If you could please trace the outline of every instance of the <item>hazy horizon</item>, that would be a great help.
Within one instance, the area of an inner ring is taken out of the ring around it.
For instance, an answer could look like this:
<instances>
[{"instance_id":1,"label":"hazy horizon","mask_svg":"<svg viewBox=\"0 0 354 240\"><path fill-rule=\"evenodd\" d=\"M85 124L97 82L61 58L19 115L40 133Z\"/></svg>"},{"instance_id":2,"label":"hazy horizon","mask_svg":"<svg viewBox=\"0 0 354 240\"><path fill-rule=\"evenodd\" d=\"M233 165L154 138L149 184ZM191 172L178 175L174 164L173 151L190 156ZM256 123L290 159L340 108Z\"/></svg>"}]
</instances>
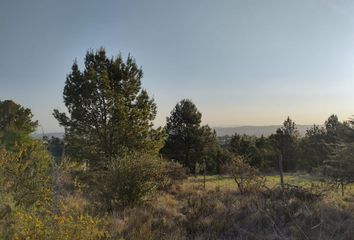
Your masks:
<instances>
[{"instance_id":1,"label":"hazy horizon","mask_svg":"<svg viewBox=\"0 0 354 240\"><path fill-rule=\"evenodd\" d=\"M283 124L278 124L276 125L237 125L231 126L233 125L227 126L211 126L212 128L216 130L218 136L232 135L235 133L250 135L255 135L251 133L255 131L259 132L260 133L256 135L258 136L265 135L269 135L271 129L275 130L270 133L275 133L277 128L281 127L282 125ZM37 131L32 134L38 135L42 135L42 134L46 135L57 134L64 134L64 129L62 129L58 131L49 131L47 132L43 130L39 127ZM296 124L297 129L299 130L301 135L305 134L307 129L311 128L314 124ZM242 130L241 132L233 131L234 129ZM319 126L323 126L323 124L319 124ZM225 135L224 132L228 132ZM264 131L266 132L268 133L264 133Z\"/></svg>"},{"instance_id":2,"label":"hazy horizon","mask_svg":"<svg viewBox=\"0 0 354 240\"><path fill-rule=\"evenodd\" d=\"M130 53L144 70L143 86L155 99L158 109L155 125L161 126L177 102L184 98L192 99L202 114L204 123L213 127L281 125L288 115L299 125L322 124L332 114L337 114L340 120L348 120L354 113L354 93L354 15L354 2L346 1L312 0L288 1L277 0L271 1L161 1L110 1L100 2L92 0L80 1L1 1L0 6L0 100L11 99L33 110L34 119L38 119L45 132L58 132L63 131L51 114L54 108L65 111L62 96L65 79L75 58L81 66L86 50L91 49L106 48L108 56L114 56L120 53L125 57Z\"/></svg>"}]
</instances>

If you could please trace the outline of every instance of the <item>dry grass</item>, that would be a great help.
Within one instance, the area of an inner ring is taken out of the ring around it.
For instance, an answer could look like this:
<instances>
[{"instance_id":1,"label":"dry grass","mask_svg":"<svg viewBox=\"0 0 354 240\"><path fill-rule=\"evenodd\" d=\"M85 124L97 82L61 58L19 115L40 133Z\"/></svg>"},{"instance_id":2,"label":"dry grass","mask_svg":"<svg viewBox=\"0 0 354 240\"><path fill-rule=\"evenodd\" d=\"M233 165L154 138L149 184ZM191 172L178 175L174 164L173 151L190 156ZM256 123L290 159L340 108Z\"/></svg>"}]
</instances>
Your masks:
<instances>
[{"instance_id":1,"label":"dry grass","mask_svg":"<svg viewBox=\"0 0 354 240\"><path fill-rule=\"evenodd\" d=\"M267 185L272 189L242 195L237 192L235 184L231 179L225 176L207 176L206 190L203 189L203 177L190 177L181 184L174 185L169 192L157 196L155 200L143 206L127 209L122 213L110 216L111 232L115 239L323 239L352 239L354 232L354 204L352 200L353 192L349 191L346 198L342 198L336 192L332 192L319 199L309 191L303 191L297 188L284 191L277 187L278 181L277 176L267 176ZM309 178L296 175L286 175L287 183L308 187L319 182L310 182Z\"/></svg>"},{"instance_id":2,"label":"dry grass","mask_svg":"<svg viewBox=\"0 0 354 240\"><path fill-rule=\"evenodd\" d=\"M315 177L307 174L284 174L284 180L286 184L298 186L306 188L319 187L326 188L329 184L321 179ZM224 175L214 175L212 176L206 176L206 190L212 190L219 189L224 190L237 191L237 187L234 181L231 177ZM181 190L185 190L189 188L203 188L204 184L204 180L203 176L199 176L195 177L190 177L181 184ZM280 181L278 175L266 175L265 178L267 187L272 188L279 186ZM349 184L345 189L346 196L349 200L352 195L354 198L354 184ZM333 188L328 193L328 195L336 195L339 193L339 189Z\"/></svg>"},{"instance_id":3,"label":"dry grass","mask_svg":"<svg viewBox=\"0 0 354 240\"><path fill-rule=\"evenodd\" d=\"M143 205L126 208L108 215L96 215L89 202L84 199L81 195L69 194L62 199L62 210L69 213L93 215L103 221L105 227L104 231L109 233L106 239L130 239L134 240L155 239L177 240L182 239L296 239L318 239L322 240L339 239L353 239L354 231L354 187L348 185L344 199L335 188L323 195L318 195L328 186L322 181L309 175L289 174L285 177L285 182L298 187L289 186L286 190L279 189L279 178L276 174L266 176L266 188L242 194L238 192L236 184L229 176L206 176L206 189L204 189L203 176L189 178L175 183L166 191L157 193L153 199Z\"/></svg>"}]
</instances>

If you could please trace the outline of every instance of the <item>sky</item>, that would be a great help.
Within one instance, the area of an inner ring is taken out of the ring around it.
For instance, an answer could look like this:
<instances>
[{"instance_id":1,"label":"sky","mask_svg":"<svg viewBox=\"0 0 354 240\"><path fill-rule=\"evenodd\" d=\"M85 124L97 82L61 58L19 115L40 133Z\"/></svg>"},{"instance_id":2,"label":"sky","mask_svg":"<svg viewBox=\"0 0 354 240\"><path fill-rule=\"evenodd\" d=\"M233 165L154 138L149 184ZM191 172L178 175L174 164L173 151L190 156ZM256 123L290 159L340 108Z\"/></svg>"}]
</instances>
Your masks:
<instances>
[{"instance_id":1,"label":"sky","mask_svg":"<svg viewBox=\"0 0 354 240\"><path fill-rule=\"evenodd\" d=\"M270 125L281 124L288 115L298 124L322 124L331 113L337 114L342 121L354 116L354 1L346 0L206 0L111 0L0 0L0 100L11 99L31 109L35 117L40 123L45 132L63 131L52 116L53 109L66 110L62 97L65 79L75 58L82 65L86 50L104 47L109 56L116 56L120 53L125 57L130 53L144 70L143 86L155 100L158 110L155 126L164 125L167 116L179 100L189 97L203 114L203 123L213 126Z\"/></svg>"}]
</instances>

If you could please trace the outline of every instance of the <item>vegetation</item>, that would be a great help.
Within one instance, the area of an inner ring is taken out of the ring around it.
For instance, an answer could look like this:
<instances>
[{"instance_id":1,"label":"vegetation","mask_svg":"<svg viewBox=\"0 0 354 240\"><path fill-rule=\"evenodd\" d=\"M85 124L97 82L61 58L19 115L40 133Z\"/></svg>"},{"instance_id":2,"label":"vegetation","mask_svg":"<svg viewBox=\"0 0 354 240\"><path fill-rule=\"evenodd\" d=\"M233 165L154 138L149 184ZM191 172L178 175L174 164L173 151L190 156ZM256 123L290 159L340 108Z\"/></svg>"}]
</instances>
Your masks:
<instances>
[{"instance_id":1,"label":"vegetation","mask_svg":"<svg viewBox=\"0 0 354 240\"><path fill-rule=\"evenodd\" d=\"M179 102L172 111L170 117L168 117L165 129L168 135L166 143L161 151L167 158L176 160L186 167L192 173L196 173L197 164L200 164L207 159L210 167L215 169L215 157L218 145L216 138L216 134L208 125L201 126L201 115L194 103L191 100L185 99Z\"/></svg>"},{"instance_id":2,"label":"vegetation","mask_svg":"<svg viewBox=\"0 0 354 240\"><path fill-rule=\"evenodd\" d=\"M4 101L0 101L0 144L8 149L13 147L16 144L14 143L20 141L22 142L29 141L28 135L36 129L38 125L38 121L32 121L33 114L30 109L22 107L11 100L6 100Z\"/></svg>"},{"instance_id":3,"label":"vegetation","mask_svg":"<svg viewBox=\"0 0 354 240\"><path fill-rule=\"evenodd\" d=\"M161 145L161 131L152 128L152 122L156 115L156 105L145 90L141 88L142 71L130 55L125 62L121 56L111 59L107 57L104 48L97 51L88 51L85 58L85 69L80 71L77 62L73 64L71 73L67 77L63 94L64 100L69 116L54 109L54 116L65 129L66 152L77 161L85 161L92 167L98 167L127 152L137 150L157 153Z\"/></svg>"},{"instance_id":4,"label":"vegetation","mask_svg":"<svg viewBox=\"0 0 354 240\"><path fill-rule=\"evenodd\" d=\"M102 207L111 211L120 206L131 206L136 205L149 198L158 189L163 187L167 180L165 174L164 168L165 168L164 162L150 155L143 155L134 153L119 159L115 159L108 163L104 170L103 170L93 178L86 181L90 183L87 190L96 201L96 205ZM96 186L96 188L92 190L92 186Z\"/></svg>"},{"instance_id":5,"label":"vegetation","mask_svg":"<svg viewBox=\"0 0 354 240\"><path fill-rule=\"evenodd\" d=\"M219 143L215 133L208 125L201 125L201 114L191 100L181 100L172 111L165 128L154 128L152 123L156 114L156 104L141 87L142 71L130 55L125 62L121 56L108 59L104 49L86 52L85 69L81 71L75 61L67 78L64 90L64 102L68 110L68 115L55 110L54 115L65 129L65 139L56 138L35 140L29 136L38 127L38 122L33 120L31 111L10 100L0 101L0 239L224 239L352 239L354 220L354 121L340 122L336 115L331 115L322 126L315 125L303 136L299 135L295 122L288 117L277 131L270 136L255 137L235 134Z\"/></svg>"},{"instance_id":6,"label":"vegetation","mask_svg":"<svg viewBox=\"0 0 354 240\"><path fill-rule=\"evenodd\" d=\"M238 189L241 194L243 194L250 191L257 191L264 187L264 182L263 178L259 175L258 171L248 163L246 158L242 156L238 156L234 158L227 164L226 170L229 175L233 178L237 185Z\"/></svg>"},{"instance_id":7,"label":"vegetation","mask_svg":"<svg viewBox=\"0 0 354 240\"><path fill-rule=\"evenodd\" d=\"M342 191L342 196L344 196L344 187L349 184L354 182L354 144L347 144L345 145L337 146L337 148L340 147L340 149L336 149L332 156L327 160L325 162L324 169L324 173L329 176L332 181L340 186Z\"/></svg>"}]
</instances>

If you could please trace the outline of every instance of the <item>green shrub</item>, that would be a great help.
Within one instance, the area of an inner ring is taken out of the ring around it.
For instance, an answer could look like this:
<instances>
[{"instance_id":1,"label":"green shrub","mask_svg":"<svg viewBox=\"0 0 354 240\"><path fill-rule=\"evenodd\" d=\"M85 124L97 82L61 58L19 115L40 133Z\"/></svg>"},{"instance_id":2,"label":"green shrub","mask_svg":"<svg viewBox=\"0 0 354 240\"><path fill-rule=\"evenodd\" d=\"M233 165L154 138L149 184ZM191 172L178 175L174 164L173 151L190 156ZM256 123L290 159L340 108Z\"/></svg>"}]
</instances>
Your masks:
<instances>
[{"instance_id":1,"label":"green shrub","mask_svg":"<svg viewBox=\"0 0 354 240\"><path fill-rule=\"evenodd\" d=\"M166 180L164 172L165 164L163 161L150 155L143 155L134 153L121 158L115 159L109 162L105 168L105 170L102 170L92 173L91 184L87 185L90 186L95 185L95 191L91 188L86 190L91 191L91 196L97 205L109 211L111 211L119 207L131 206L139 204L149 199L158 188L166 184Z\"/></svg>"},{"instance_id":2,"label":"green shrub","mask_svg":"<svg viewBox=\"0 0 354 240\"><path fill-rule=\"evenodd\" d=\"M46 240L46 239L59 240L84 239L90 240L99 239L108 236L108 234L105 230L105 222L104 218L93 217L87 214L81 213L60 211L56 213L47 210L39 211L37 209L27 210L20 209L13 212L13 218L12 233L11 239Z\"/></svg>"},{"instance_id":3,"label":"green shrub","mask_svg":"<svg viewBox=\"0 0 354 240\"><path fill-rule=\"evenodd\" d=\"M42 144L36 141L32 141L29 143L15 146L14 150L8 151L4 149L0 149L0 194L11 194L16 205L27 207L34 205L34 204L38 206L46 203L51 200L52 196L51 181L51 171L52 169L50 156Z\"/></svg>"},{"instance_id":4,"label":"green shrub","mask_svg":"<svg viewBox=\"0 0 354 240\"><path fill-rule=\"evenodd\" d=\"M16 145L10 150L0 149L0 239L89 239L97 239L108 234L104 230L104 219L93 217L82 211L72 199L68 205L68 202L61 202L59 198L53 202L54 195L58 195L58 192L54 193L53 189L52 168L51 159L45 147L39 141L30 141L32 142Z\"/></svg>"}]
</instances>

